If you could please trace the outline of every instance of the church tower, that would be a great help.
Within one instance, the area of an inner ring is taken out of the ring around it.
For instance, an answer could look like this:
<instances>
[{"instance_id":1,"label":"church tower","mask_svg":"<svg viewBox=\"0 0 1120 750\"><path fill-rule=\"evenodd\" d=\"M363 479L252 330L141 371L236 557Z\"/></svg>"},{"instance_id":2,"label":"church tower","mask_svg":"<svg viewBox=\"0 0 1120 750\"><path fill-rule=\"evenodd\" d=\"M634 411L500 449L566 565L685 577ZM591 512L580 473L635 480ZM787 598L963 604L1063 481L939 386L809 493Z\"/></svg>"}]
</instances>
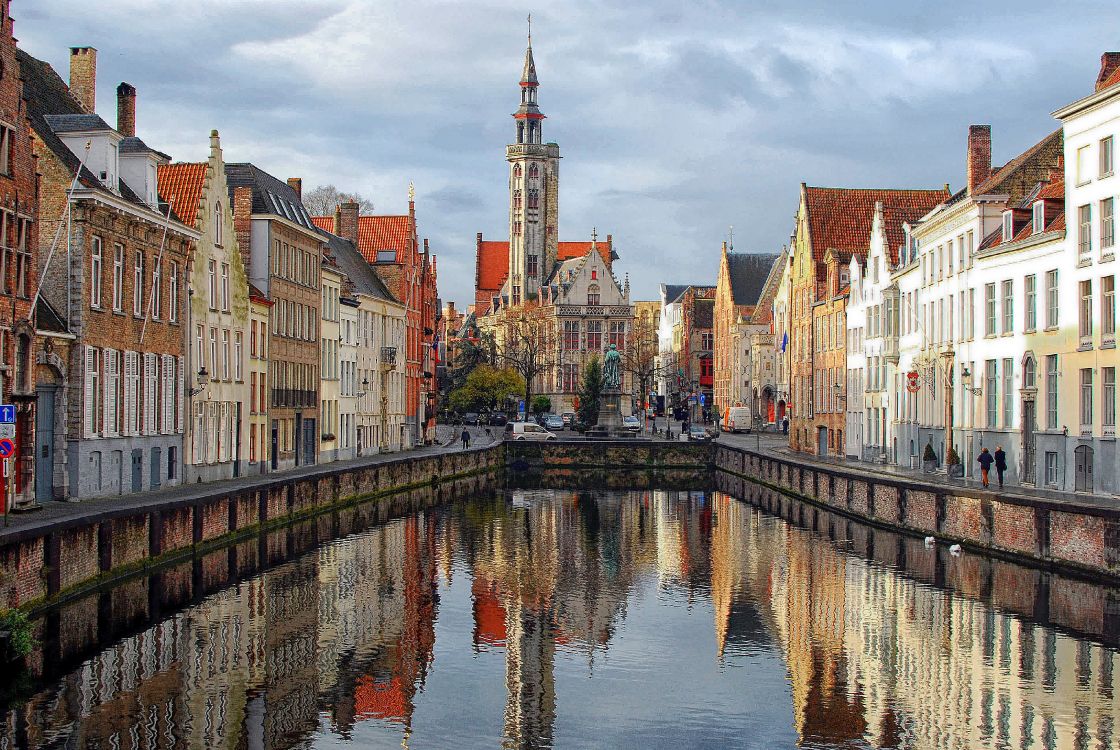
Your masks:
<instances>
[{"instance_id":1,"label":"church tower","mask_svg":"<svg viewBox=\"0 0 1120 750\"><path fill-rule=\"evenodd\" d=\"M538 82L531 44L531 26L520 84L520 105L514 116L516 127L516 142L507 146L506 156L509 168L510 215L509 270L504 294L513 306L530 297L538 294L556 262L558 212L557 208L559 149L556 143L542 143L542 125L545 117L538 108L537 97Z\"/></svg>"}]
</instances>

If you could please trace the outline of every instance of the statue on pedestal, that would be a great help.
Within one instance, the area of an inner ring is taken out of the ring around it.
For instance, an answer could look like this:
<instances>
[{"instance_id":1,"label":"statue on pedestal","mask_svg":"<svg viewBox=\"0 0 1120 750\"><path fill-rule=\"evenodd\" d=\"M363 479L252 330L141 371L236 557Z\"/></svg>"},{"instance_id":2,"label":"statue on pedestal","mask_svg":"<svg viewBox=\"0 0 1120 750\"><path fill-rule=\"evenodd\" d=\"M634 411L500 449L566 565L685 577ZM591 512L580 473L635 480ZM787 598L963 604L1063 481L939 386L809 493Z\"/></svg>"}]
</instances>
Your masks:
<instances>
[{"instance_id":1,"label":"statue on pedestal","mask_svg":"<svg viewBox=\"0 0 1120 750\"><path fill-rule=\"evenodd\" d=\"M619 390L621 385L620 362L621 357L617 349L616 345L612 343L604 358L603 375L603 384L605 389L610 390Z\"/></svg>"}]
</instances>

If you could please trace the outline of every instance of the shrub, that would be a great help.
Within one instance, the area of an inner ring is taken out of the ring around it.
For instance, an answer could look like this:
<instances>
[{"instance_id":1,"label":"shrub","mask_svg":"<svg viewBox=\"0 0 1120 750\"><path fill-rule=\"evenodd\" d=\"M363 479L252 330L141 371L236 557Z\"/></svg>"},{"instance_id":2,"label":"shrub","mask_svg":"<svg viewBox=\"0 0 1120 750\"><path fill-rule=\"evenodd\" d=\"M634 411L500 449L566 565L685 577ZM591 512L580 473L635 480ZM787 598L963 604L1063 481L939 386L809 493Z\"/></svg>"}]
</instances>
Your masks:
<instances>
[{"instance_id":1,"label":"shrub","mask_svg":"<svg viewBox=\"0 0 1120 750\"><path fill-rule=\"evenodd\" d=\"M931 443L927 443L924 450L923 457L923 461L932 461L937 462L937 457Z\"/></svg>"}]
</instances>

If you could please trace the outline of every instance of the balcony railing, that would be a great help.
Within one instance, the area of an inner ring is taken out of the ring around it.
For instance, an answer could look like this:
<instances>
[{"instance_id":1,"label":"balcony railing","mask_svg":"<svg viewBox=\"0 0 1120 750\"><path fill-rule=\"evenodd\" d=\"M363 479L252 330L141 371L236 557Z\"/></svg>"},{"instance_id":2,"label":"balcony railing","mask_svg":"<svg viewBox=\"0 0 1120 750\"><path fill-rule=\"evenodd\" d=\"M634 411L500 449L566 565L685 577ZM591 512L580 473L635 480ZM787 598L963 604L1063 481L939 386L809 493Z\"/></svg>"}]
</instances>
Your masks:
<instances>
[{"instance_id":1,"label":"balcony railing","mask_svg":"<svg viewBox=\"0 0 1120 750\"><path fill-rule=\"evenodd\" d=\"M384 367L390 368L396 366L397 356L397 347L384 346L380 350L380 364Z\"/></svg>"}]
</instances>

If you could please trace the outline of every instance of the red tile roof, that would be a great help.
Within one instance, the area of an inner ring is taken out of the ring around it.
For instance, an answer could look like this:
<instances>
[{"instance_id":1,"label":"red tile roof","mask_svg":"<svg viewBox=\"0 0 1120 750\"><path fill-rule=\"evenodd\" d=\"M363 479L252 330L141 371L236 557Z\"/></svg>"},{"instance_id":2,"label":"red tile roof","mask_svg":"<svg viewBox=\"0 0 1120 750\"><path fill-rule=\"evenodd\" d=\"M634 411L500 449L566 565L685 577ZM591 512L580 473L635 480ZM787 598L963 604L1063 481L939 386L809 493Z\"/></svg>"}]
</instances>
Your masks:
<instances>
[{"instance_id":1,"label":"red tile roof","mask_svg":"<svg viewBox=\"0 0 1120 750\"><path fill-rule=\"evenodd\" d=\"M371 216L358 216L358 248L367 261L372 263L377 261L377 252L384 250L394 250L397 254L397 262L403 262L405 252L412 234L410 215L399 215L387 216L373 215ZM334 217L324 216L310 217L314 225L321 229L334 233Z\"/></svg>"},{"instance_id":2,"label":"red tile roof","mask_svg":"<svg viewBox=\"0 0 1120 750\"><path fill-rule=\"evenodd\" d=\"M173 213L189 225L195 227L202 194L206 179L208 163L179 163L159 165L157 175L159 196L171 203Z\"/></svg>"},{"instance_id":3,"label":"red tile roof","mask_svg":"<svg viewBox=\"0 0 1120 750\"><path fill-rule=\"evenodd\" d=\"M1117 68L1100 86L1098 90L1102 90L1117 84L1120 84L1120 68Z\"/></svg>"},{"instance_id":4,"label":"red tile roof","mask_svg":"<svg viewBox=\"0 0 1120 750\"><path fill-rule=\"evenodd\" d=\"M825 188L808 186L804 188L808 213L810 234L814 258L818 263L822 261L828 249L834 249L847 254L867 254L875 203L883 202L887 229L887 239L893 255L903 240L902 221L916 221L950 196L946 188L932 190Z\"/></svg>"},{"instance_id":5,"label":"red tile roof","mask_svg":"<svg viewBox=\"0 0 1120 750\"><path fill-rule=\"evenodd\" d=\"M476 304L482 309L489 308L493 297L499 293L508 275L508 263L509 241L484 241L478 245L476 259ZM584 257L591 249L592 245L591 241L571 242L562 241L557 243L557 260L561 261ZM611 255L614 241L596 242L596 248L608 266L612 264ZM547 277L548 269L544 269Z\"/></svg>"},{"instance_id":6,"label":"red tile roof","mask_svg":"<svg viewBox=\"0 0 1120 750\"><path fill-rule=\"evenodd\" d=\"M1038 199L1059 200L1064 201L1065 196L1064 187L1064 176L1059 174L1044 186L1037 197Z\"/></svg>"}]
</instances>

